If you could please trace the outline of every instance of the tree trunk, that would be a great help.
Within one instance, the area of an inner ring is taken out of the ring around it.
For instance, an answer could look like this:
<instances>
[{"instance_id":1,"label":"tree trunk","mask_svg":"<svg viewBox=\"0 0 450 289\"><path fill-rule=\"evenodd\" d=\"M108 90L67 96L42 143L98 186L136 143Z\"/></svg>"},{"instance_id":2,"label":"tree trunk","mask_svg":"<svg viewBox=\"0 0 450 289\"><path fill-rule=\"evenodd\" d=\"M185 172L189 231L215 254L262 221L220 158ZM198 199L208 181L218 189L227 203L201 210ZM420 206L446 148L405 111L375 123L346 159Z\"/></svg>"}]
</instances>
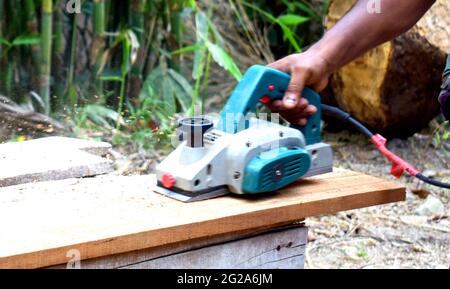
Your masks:
<instances>
[{"instance_id":1,"label":"tree trunk","mask_svg":"<svg viewBox=\"0 0 450 289\"><path fill-rule=\"evenodd\" d=\"M439 0L417 25L405 34L374 49L344 67L334 74L331 81L333 94L338 105L366 124L375 129L389 134L408 135L420 129L439 113L439 105L437 99L440 88L442 74L445 64L446 51L450 51L450 35L448 30L450 26L450 17L445 4L446 0ZM328 29L347 13L357 0L335 0L331 2L326 24Z\"/></svg>"}]
</instances>

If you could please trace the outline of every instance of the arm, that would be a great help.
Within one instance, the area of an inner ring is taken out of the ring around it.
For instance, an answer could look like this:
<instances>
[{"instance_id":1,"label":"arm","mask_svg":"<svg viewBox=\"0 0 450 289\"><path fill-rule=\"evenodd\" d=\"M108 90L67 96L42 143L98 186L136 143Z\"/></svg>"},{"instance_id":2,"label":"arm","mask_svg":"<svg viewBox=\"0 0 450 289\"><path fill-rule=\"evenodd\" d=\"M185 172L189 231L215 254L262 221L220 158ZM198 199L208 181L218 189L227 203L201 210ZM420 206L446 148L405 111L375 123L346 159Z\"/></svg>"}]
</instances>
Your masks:
<instances>
[{"instance_id":1,"label":"arm","mask_svg":"<svg viewBox=\"0 0 450 289\"><path fill-rule=\"evenodd\" d=\"M347 15L325 34L323 38L304 53L290 55L269 65L269 66L292 74L292 79L283 101L274 101L267 106L273 111L280 112L288 121L302 125L306 124L306 117L315 113L316 109L308 104L306 100L301 98L301 93L305 86L310 86L317 91L321 91L326 87L330 74L370 49L399 35L411 28L433 4L435 0L381 0L381 13L369 13L368 7L375 0L360 0Z\"/></svg>"}]
</instances>

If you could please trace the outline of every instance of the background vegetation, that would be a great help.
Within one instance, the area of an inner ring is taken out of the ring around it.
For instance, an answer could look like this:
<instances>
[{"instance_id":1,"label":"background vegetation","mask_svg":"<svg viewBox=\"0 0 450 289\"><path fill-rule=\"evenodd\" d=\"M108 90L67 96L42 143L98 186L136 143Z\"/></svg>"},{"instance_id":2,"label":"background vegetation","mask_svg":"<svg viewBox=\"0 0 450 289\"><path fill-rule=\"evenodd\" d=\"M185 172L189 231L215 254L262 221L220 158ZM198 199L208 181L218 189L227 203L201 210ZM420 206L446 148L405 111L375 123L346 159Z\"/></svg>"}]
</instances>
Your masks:
<instances>
[{"instance_id":1,"label":"background vegetation","mask_svg":"<svg viewBox=\"0 0 450 289\"><path fill-rule=\"evenodd\" d=\"M215 87L222 92L218 104L222 101L246 67L254 63L266 63L281 55L300 50L321 34L321 21L327 6L327 1L269 1L261 0L253 1L231 0L227 1L161 0L82 0L78 1L48 0L22 0L12 1L0 0L0 94L5 95L9 100L58 120L65 127L78 134L87 131L102 131L111 137L115 144L130 144L143 148L154 148L156 144L166 144L173 127L173 118L178 114L194 114L204 110L214 92ZM20 128L15 134L25 136L28 132ZM226 82L226 87L218 85L220 81Z\"/></svg>"},{"instance_id":2,"label":"background vegetation","mask_svg":"<svg viewBox=\"0 0 450 289\"><path fill-rule=\"evenodd\" d=\"M11 140L25 140L39 134L53 133L106 140L115 143L115 149L111 153L117 173L121 175L150 173L170 141L176 117L180 115L216 111L220 109L237 81L248 66L257 63L265 64L285 55L304 49L323 34L322 21L328 9L327 0L122 0L80 0L80 13L73 13L77 0L0 0L0 142ZM449 198L447 191L428 187L405 176L400 180L408 186L407 202L309 219L307 224L311 229L310 244L305 257L309 268L438 267L448 268L448 244L450 239ZM450 181L450 145L449 124L438 118L431 122L428 128L406 140L391 139L388 147L404 158L426 170L428 176ZM364 137L346 132L335 133L329 128L323 139L333 146L336 166L389 179L390 165ZM417 215L422 207L430 211L425 215Z\"/></svg>"}]
</instances>

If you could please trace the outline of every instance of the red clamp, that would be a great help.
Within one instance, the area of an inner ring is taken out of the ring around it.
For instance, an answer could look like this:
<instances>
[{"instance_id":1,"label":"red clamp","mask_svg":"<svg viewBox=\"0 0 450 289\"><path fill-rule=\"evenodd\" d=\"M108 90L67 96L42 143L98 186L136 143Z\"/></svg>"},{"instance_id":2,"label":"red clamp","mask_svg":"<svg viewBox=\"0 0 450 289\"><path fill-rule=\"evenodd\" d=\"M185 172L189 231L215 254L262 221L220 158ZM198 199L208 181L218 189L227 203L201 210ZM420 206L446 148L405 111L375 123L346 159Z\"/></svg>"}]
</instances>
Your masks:
<instances>
[{"instance_id":1,"label":"red clamp","mask_svg":"<svg viewBox=\"0 0 450 289\"><path fill-rule=\"evenodd\" d=\"M414 166L402 159L394 153L389 150L386 146L387 140L381 135L377 134L372 137L371 141L377 148L388 160L392 162L393 166L392 165L391 173L395 178L400 178L406 170L411 176L416 176L419 172Z\"/></svg>"}]
</instances>

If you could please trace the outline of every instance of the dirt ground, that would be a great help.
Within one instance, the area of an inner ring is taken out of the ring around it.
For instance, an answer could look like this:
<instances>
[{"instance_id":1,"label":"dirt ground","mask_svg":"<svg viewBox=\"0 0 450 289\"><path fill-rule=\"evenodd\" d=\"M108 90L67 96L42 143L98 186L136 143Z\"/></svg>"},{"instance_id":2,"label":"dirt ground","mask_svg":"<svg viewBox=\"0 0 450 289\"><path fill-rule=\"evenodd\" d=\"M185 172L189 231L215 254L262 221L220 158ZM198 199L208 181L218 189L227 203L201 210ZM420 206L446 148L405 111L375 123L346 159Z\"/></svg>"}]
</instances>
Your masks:
<instances>
[{"instance_id":1,"label":"dirt ground","mask_svg":"<svg viewBox=\"0 0 450 289\"><path fill-rule=\"evenodd\" d=\"M444 190L421 185L410 177L403 177L400 181L406 183L408 187L406 201L404 202L344 212L334 215L307 219L306 223L310 228L310 244L307 249L306 260L306 268L450 268L450 222L448 218L450 211L449 192ZM325 134L325 140L333 145L336 166L354 170L389 179L394 180L390 175L390 165L379 154L370 143L362 137L345 132ZM406 140L393 139L389 143L388 147L421 169L429 168L426 173L441 179L450 180L450 160L448 146L442 143L438 146L432 145L431 135L417 134Z\"/></svg>"}]
</instances>

